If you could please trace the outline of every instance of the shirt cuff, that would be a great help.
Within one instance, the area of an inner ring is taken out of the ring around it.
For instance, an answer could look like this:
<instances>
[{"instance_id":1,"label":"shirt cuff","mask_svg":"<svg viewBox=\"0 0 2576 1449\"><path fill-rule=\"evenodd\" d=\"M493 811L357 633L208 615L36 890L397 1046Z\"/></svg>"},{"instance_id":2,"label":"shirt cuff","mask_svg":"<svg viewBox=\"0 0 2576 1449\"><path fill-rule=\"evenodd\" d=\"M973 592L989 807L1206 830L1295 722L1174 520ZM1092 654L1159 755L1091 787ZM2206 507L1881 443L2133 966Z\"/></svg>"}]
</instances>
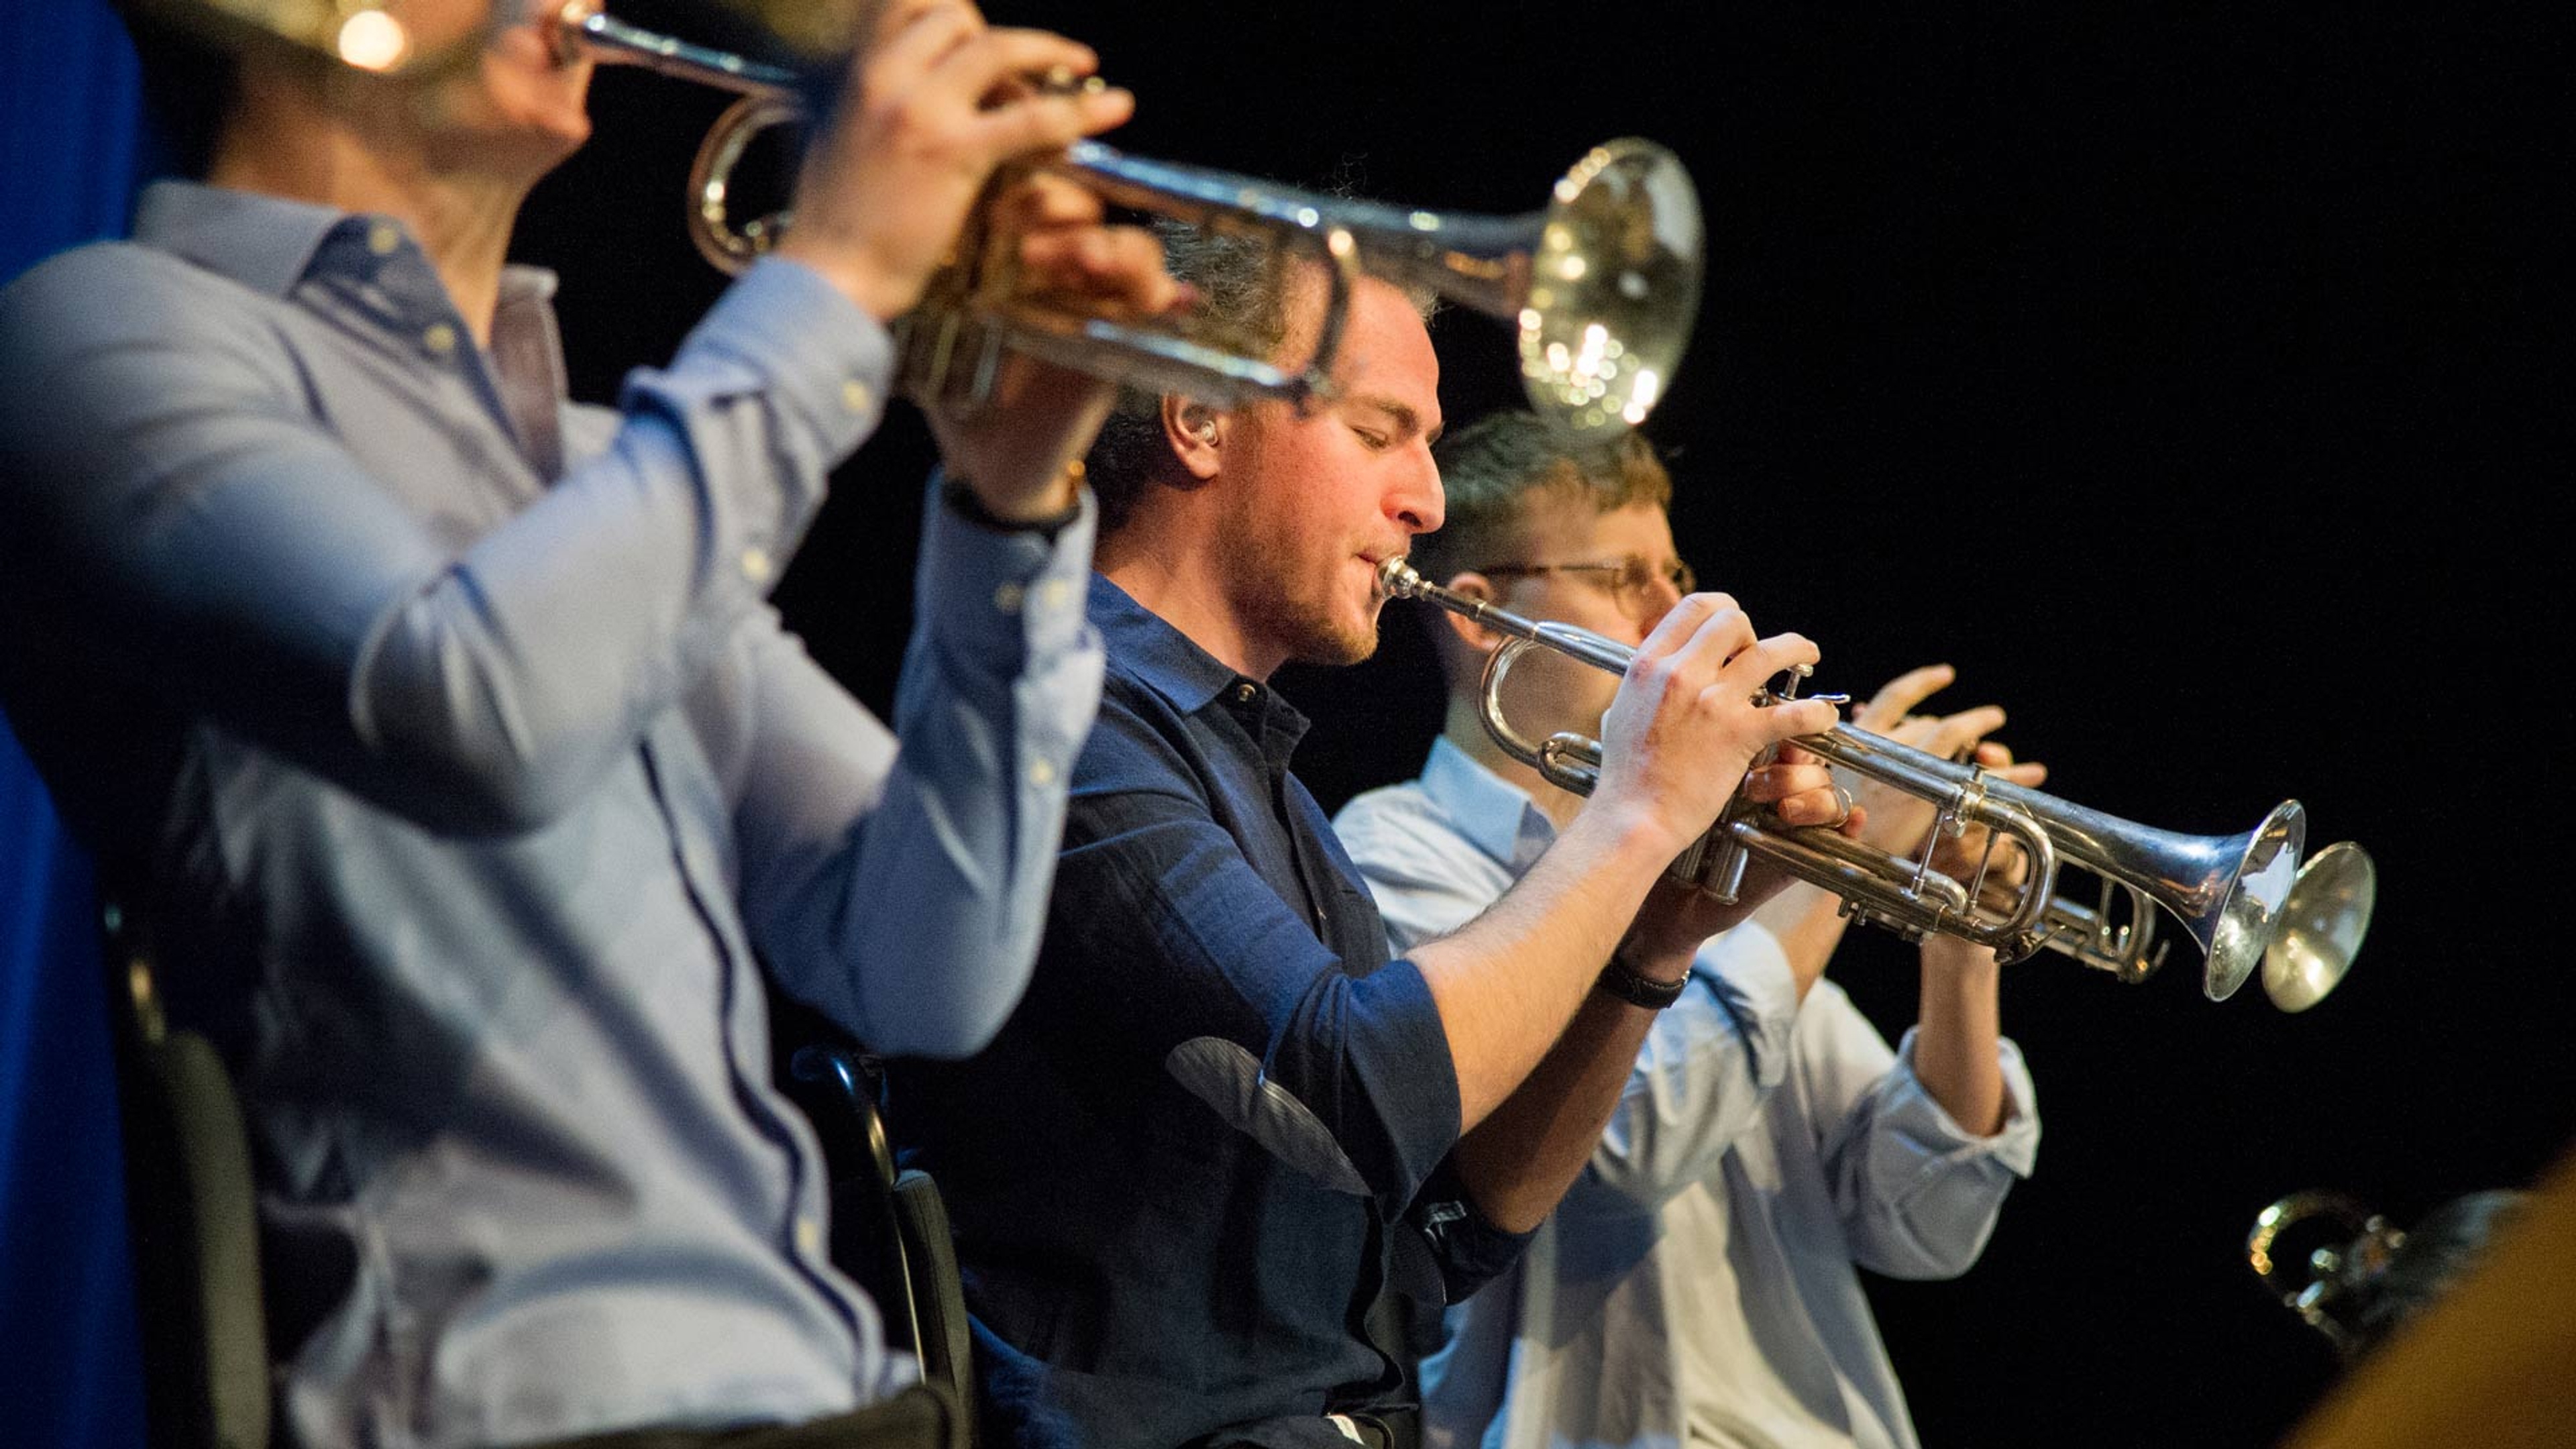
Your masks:
<instances>
[{"instance_id":1,"label":"shirt cuff","mask_svg":"<svg viewBox=\"0 0 2576 1449\"><path fill-rule=\"evenodd\" d=\"M1768 1092L1785 1078L1791 1040L1800 1006L1794 972L1778 939L1762 926L1748 920L1702 944L1691 966L1691 984L1709 993L1732 1022L1748 1056L1755 1087Z\"/></svg>"},{"instance_id":2,"label":"shirt cuff","mask_svg":"<svg viewBox=\"0 0 2576 1449\"><path fill-rule=\"evenodd\" d=\"M881 420L890 386L894 356L892 338L883 324L807 265L769 256L748 269L712 308L682 347L682 358L699 349L748 363L763 373L787 407L788 415L807 429L833 464L847 457Z\"/></svg>"},{"instance_id":3,"label":"shirt cuff","mask_svg":"<svg viewBox=\"0 0 2576 1449\"><path fill-rule=\"evenodd\" d=\"M1406 1212L1457 1143L1461 1109L1454 1066L1430 986L1411 960L1401 958L1352 981L1345 1050L1382 1135L1384 1158L1360 1166L1389 1218Z\"/></svg>"},{"instance_id":4,"label":"shirt cuff","mask_svg":"<svg viewBox=\"0 0 2576 1449\"><path fill-rule=\"evenodd\" d=\"M1444 1161L1418 1195L1397 1236L1396 1287L1423 1301L1453 1306L1507 1270L1525 1250L1538 1229L1515 1233L1499 1228L1475 1207L1450 1161ZM1403 1260L1413 1233L1426 1248L1437 1270L1439 1298L1435 1300L1404 1271Z\"/></svg>"},{"instance_id":5,"label":"shirt cuff","mask_svg":"<svg viewBox=\"0 0 2576 1449\"><path fill-rule=\"evenodd\" d=\"M916 577L915 611L944 651L992 677L1017 677L1028 659L1065 654L1093 639L1085 612L1097 510L1088 488L1081 492L1077 516L1050 538L1036 531L998 531L968 520L940 502L940 477L934 472L926 505L922 551Z\"/></svg>"},{"instance_id":6,"label":"shirt cuff","mask_svg":"<svg viewBox=\"0 0 2576 1449\"><path fill-rule=\"evenodd\" d=\"M892 343L883 326L808 267L770 257L747 271L699 322L666 370L638 369L628 376L619 406L630 415L659 414L671 427L666 439L645 431L632 446L671 450L661 464L698 488L717 606L707 624L716 637L728 630L740 607L768 593L821 503L829 476L880 421L892 365Z\"/></svg>"},{"instance_id":7,"label":"shirt cuff","mask_svg":"<svg viewBox=\"0 0 2576 1449\"><path fill-rule=\"evenodd\" d=\"M2007 1119L1994 1135L1980 1137L1959 1125L1923 1085L1915 1072L1915 1044L1920 1028L1909 1028L1899 1046L1896 1077L1882 1114L1883 1125L1896 1128L1944 1158L1991 1158L2018 1177L2027 1178L2034 1169L2040 1128L2033 1083L2016 1043L2007 1038L1999 1040L1998 1057L2007 1099Z\"/></svg>"}]
</instances>

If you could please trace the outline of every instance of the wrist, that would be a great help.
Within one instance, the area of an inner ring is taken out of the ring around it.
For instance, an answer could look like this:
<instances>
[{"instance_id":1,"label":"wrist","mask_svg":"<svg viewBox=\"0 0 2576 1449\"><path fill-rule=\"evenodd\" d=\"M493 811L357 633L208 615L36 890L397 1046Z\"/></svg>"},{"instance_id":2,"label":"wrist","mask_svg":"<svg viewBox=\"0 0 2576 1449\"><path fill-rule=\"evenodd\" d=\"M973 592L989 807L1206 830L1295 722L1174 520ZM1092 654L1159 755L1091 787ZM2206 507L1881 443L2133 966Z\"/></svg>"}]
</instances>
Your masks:
<instances>
[{"instance_id":1,"label":"wrist","mask_svg":"<svg viewBox=\"0 0 2576 1449\"><path fill-rule=\"evenodd\" d=\"M886 270L849 254L850 249L814 244L798 246L796 238L807 230L801 227L790 231L771 254L811 268L862 310L888 326L917 305L921 289L918 284L906 286L889 275Z\"/></svg>"},{"instance_id":2,"label":"wrist","mask_svg":"<svg viewBox=\"0 0 2576 1449\"><path fill-rule=\"evenodd\" d=\"M944 471L941 492L945 505L972 523L999 532L1040 532L1051 536L1076 520L1081 514L1083 466L1077 459L1060 471L1047 487L996 503L972 480L952 470Z\"/></svg>"},{"instance_id":3,"label":"wrist","mask_svg":"<svg viewBox=\"0 0 2576 1449\"><path fill-rule=\"evenodd\" d=\"M1670 961L1661 959L1663 953L1643 951L1624 941L1597 977L1595 987L1634 1005L1651 1010L1662 1010L1677 1001L1688 981L1689 956L1683 956L1675 973Z\"/></svg>"},{"instance_id":4,"label":"wrist","mask_svg":"<svg viewBox=\"0 0 2576 1449\"><path fill-rule=\"evenodd\" d=\"M1658 811L1646 806L1606 799L1596 792L1559 838L1583 837L1594 857L1608 870L1640 870L1648 883L1659 877L1697 837L1677 837Z\"/></svg>"},{"instance_id":5,"label":"wrist","mask_svg":"<svg viewBox=\"0 0 2576 1449\"><path fill-rule=\"evenodd\" d=\"M1935 933L1924 936L1919 950L1924 968L1950 976L1972 980L1999 980L2000 966L1993 950L1950 935Z\"/></svg>"}]
</instances>

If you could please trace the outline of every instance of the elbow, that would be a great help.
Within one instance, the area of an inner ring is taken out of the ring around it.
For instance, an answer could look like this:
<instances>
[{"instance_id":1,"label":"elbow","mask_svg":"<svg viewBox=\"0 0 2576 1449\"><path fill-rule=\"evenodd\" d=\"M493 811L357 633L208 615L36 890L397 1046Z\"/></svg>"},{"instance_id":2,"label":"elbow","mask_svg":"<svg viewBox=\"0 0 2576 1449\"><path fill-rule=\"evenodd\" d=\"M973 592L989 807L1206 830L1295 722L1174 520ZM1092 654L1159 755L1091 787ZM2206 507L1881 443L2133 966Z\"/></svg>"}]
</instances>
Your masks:
<instances>
[{"instance_id":1,"label":"elbow","mask_svg":"<svg viewBox=\"0 0 2576 1449\"><path fill-rule=\"evenodd\" d=\"M1634 1144L1624 1140L1615 1123L1586 1166L1593 1199L1613 1211L1654 1212L1671 1196L1672 1190L1653 1169L1649 1155L1635 1150Z\"/></svg>"},{"instance_id":2,"label":"elbow","mask_svg":"<svg viewBox=\"0 0 2576 1449\"><path fill-rule=\"evenodd\" d=\"M635 742L637 732L602 704L620 697L613 688L582 689L509 669L501 661L508 651L454 628L430 627L418 632L395 630L367 659L352 681L348 710L367 759L360 767L397 782L391 804L430 826L453 833L508 836L535 833L570 814Z\"/></svg>"},{"instance_id":3,"label":"elbow","mask_svg":"<svg viewBox=\"0 0 2576 1449\"><path fill-rule=\"evenodd\" d=\"M946 963L946 971L900 983L875 980L861 972L856 1034L874 1050L886 1055L941 1061L959 1061L974 1057L991 1045L1012 1017L1029 980L1033 962L1025 960L1014 969L977 972L971 963L1008 959L994 955L932 952L930 958Z\"/></svg>"},{"instance_id":4,"label":"elbow","mask_svg":"<svg viewBox=\"0 0 2576 1449\"><path fill-rule=\"evenodd\" d=\"M461 745L440 749L405 748L392 761L391 777L402 782L394 807L430 828L455 835L505 837L533 834L567 817L594 785L597 772L573 761L493 748L468 748Z\"/></svg>"},{"instance_id":5,"label":"elbow","mask_svg":"<svg viewBox=\"0 0 2576 1449\"><path fill-rule=\"evenodd\" d=\"M1855 1232L1853 1241L1866 1246L1856 1256L1863 1266L1888 1277L1908 1281L1947 1281L1963 1276L1980 1258L1993 1226L1991 1217L1966 1230L1954 1223L1933 1229L1907 1220L1890 1224L1887 1231L1872 1238Z\"/></svg>"},{"instance_id":6,"label":"elbow","mask_svg":"<svg viewBox=\"0 0 2576 1449\"><path fill-rule=\"evenodd\" d=\"M1612 1153L1604 1147L1587 1165L1581 1198L1586 1209L1603 1215L1625 1217L1653 1216L1700 1179L1686 1174L1676 1174L1649 1161L1635 1159Z\"/></svg>"},{"instance_id":7,"label":"elbow","mask_svg":"<svg viewBox=\"0 0 2576 1449\"><path fill-rule=\"evenodd\" d=\"M1665 1092L1652 1079L1633 1079L1590 1156L1586 1176L1599 1202L1614 1211L1652 1213L1694 1184L1713 1176L1732 1134L1719 1121L1686 1121L1687 1113L1711 1110L1710 1105Z\"/></svg>"},{"instance_id":8,"label":"elbow","mask_svg":"<svg viewBox=\"0 0 2576 1449\"><path fill-rule=\"evenodd\" d=\"M867 1036L870 1045L888 1055L940 1061L961 1061L980 1054L997 1036L1010 1015L1007 1009L982 1012L927 1012L896 1018L896 1026Z\"/></svg>"}]
</instances>

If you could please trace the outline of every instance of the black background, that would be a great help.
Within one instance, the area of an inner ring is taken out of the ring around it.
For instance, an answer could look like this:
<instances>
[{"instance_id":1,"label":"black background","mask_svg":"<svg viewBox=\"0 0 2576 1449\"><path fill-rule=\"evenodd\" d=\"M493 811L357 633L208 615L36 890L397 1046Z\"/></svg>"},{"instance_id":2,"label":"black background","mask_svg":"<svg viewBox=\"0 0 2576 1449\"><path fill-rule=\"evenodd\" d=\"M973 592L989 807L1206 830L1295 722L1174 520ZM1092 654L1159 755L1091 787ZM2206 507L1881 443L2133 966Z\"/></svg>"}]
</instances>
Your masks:
<instances>
[{"instance_id":1,"label":"black background","mask_svg":"<svg viewBox=\"0 0 2576 1449\"><path fill-rule=\"evenodd\" d=\"M1694 347L1649 431L1676 463L1675 534L1703 577L1824 648L1821 687L1863 692L1910 665L1948 660L1963 681L1939 703L2004 702L2012 741L2069 798L2161 829L2234 835L2287 794L2306 801L2316 842L2357 838L2377 857L2383 888L2371 941L2347 986L2308 1015L2201 998L2192 950L2135 989L2046 955L2008 974L2004 1020L2034 1064L2047 1132L2036 1177L2016 1190L1981 1264L1957 1283L1870 1285L1928 1444L2268 1445L2334 1381L2327 1345L2257 1291L2240 1253L2255 1210L2292 1188L2342 1187L2405 1222L2463 1191L2530 1183L2576 1134L2556 829L2569 815L2561 594L2567 519L2564 229L2546 221L2567 166L2562 54L2530 11L2428 5L2413 12L2318 4L1620 5L1127 3L1090 9L996 3L989 13L1086 38L1142 105L1116 142L1142 153L1451 210L1522 213L1592 141L1641 134L1676 148L1697 178L1712 240ZM616 74L595 89L600 138L533 198L517 250L566 273L561 301L579 394L607 399L625 367L663 358L722 284L680 237L680 181L716 100L655 77ZM779 597L820 658L882 710L905 631L926 435L902 410L848 469ZM1420 621L1391 610L1382 657L1354 671L1292 671L1280 682L1318 721L1299 767L1326 805L1414 770L1438 717ZM1455 311L1435 326L1452 422L1515 400L1503 326ZM1893 1037L1913 1011L1909 953L1874 934L1847 944L1835 974Z\"/></svg>"}]
</instances>

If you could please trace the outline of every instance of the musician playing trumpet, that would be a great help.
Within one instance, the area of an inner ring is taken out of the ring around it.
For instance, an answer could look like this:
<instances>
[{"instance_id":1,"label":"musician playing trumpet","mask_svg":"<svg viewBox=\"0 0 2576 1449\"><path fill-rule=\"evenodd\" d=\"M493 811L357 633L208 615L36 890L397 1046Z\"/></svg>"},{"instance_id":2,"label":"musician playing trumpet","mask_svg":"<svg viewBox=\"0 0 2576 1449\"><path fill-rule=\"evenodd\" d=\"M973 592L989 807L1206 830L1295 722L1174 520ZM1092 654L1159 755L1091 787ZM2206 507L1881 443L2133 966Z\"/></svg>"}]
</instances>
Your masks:
<instances>
[{"instance_id":1,"label":"musician playing trumpet","mask_svg":"<svg viewBox=\"0 0 2576 1449\"><path fill-rule=\"evenodd\" d=\"M916 1390L865 1296L827 1262L822 1156L771 1082L759 966L880 1051L963 1054L988 1039L1027 981L1074 752L1094 715L1102 655L1079 610L1094 513L1072 472L1111 396L1090 379L1016 362L974 421L936 417L947 484L926 515L917 624L891 732L809 661L766 602L840 464L877 425L893 385L888 322L914 304L998 166L1122 122L1124 92L1043 93L1026 76L1092 71L1092 52L1054 34L992 27L966 2L883 5L805 162L792 240L730 288L666 367L635 372L615 410L567 401L546 275L504 263L521 200L586 138L589 62L538 19L505 19L461 62L372 77L278 44L222 55L134 16L165 116L208 123L172 143L200 180L152 187L129 240L58 256L0 297L0 697L71 820L153 922L174 1017L224 1048L255 1143L284 1437L307 1447L517 1445L647 1430L664 1446L757 1426L799 1425L795 1445L949 1443L954 1415ZM1088 194L1033 180L988 203L1038 293L1108 314L1159 312L1178 295L1148 233L1106 226ZM477 33L480 0L419 0L402 12L432 34Z\"/></svg>"},{"instance_id":2,"label":"musician playing trumpet","mask_svg":"<svg viewBox=\"0 0 2576 1449\"><path fill-rule=\"evenodd\" d=\"M1421 1332L1427 1443L1445 1449L1555 1445L1912 1446L1915 1434L1854 1269L1915 1278L1955 1276L1977 1258L2012 1182L2032 1170L2039 1130L2033 1089L2015 1046L1999 1037L1995 955L1947 935L1923 940L1920 1018L1895 1051L1822 971L1846 924L1837 897L1801 882L1697 950L1682 997L1656 1018L1589 1166L1507 1277ZM1521 412L1482 419L1442 442L1447 522L1417 542L1412 562L1423 576L1527 618L1569 622L1630 646L1647 637L1694 587L1665 517L1671 479L1649 445L1634 433L1608 446L1573 445ZM1434 624L1449 694L1446 723L1419 778L1354 798L1334 823L1402 952L1462 929L1591 807L1500 747L1483 723L1478 678L1502 634L1447 611ZM1952 678L1940 665L1900 675L1857 713L1860 727L1946 757L1967 751L2004 780L2035 786L2045 773L1986 738L2004 719L1991 705L1933 717L1911 713ZM1595 732L1618 677L1558 655L1532 653L1504 681L1515 729ZM1884 850L1910 851L1933 823L1930 802L1863 780L1845 830ZM1982 841L1957 840L1936 863L1969 878Z\"/></svg>"}]
</instances>

